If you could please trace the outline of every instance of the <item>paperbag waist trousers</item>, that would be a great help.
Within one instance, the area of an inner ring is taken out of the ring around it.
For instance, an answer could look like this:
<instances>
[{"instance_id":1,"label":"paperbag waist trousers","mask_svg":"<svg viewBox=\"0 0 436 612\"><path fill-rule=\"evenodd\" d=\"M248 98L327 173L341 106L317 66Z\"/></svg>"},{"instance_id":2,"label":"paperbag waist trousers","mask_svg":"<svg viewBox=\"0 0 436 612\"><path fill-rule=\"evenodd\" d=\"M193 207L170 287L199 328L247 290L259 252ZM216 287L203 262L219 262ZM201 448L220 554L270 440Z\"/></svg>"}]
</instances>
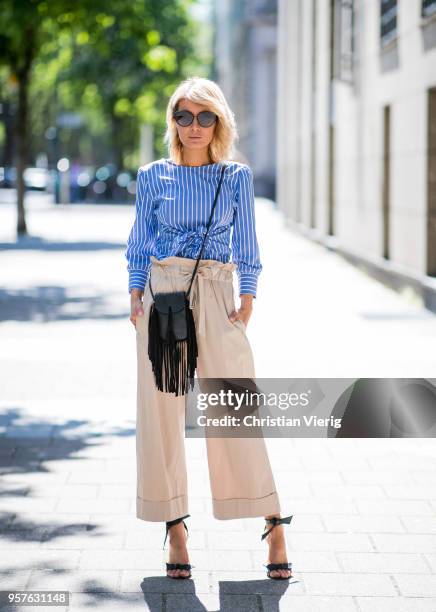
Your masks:
<instances>
[{"instance_id":1,"label":"paperbag waist trousers","mask_svg":"<svg viewBox=\"0 0 436 612\"><path fill-rule=\"evenodd\" d=\"M144 315L136 318L137 368L137 411L136 434L137 478L137 518L148 521L169 521L188 513L187 472L184 441L186 396L163 392L157 389L148 352L148 324L150 308L153 300L148 283L144 290L143 303ZM196 375L200 378L232 377L237 378L255 378L255 371L252 351L243 321L231 322L228 316L235 308L233 277L236 264L204 259L200 260L189 297L195 323L198 351ZM229 519L262 516L280 513L280 504L268 456L264 438L205 437L213 513L216 519ZM159 260L151 256L150 278L153 293L188 290L196 259L172 256Z\"/></svg>"}]
</instances>

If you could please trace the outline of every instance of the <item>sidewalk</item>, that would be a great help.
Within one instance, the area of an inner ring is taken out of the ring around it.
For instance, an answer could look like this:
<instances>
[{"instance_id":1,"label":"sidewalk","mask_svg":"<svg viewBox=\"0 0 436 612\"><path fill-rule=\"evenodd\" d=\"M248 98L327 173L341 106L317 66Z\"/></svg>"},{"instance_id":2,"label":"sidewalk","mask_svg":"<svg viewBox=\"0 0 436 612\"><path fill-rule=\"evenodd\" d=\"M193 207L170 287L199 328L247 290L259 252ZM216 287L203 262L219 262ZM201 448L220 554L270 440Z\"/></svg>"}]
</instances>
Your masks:
<instances>
[{"instance_id":1,"label":"sidewalk","mask_svg":"<svg viewBox=\"0 0 436 612\"><path fill-rule=\"evenodd\" d=\"M136 473L135 454L136 370L136 338L129 316L129 298L123 252L134 214L132 206L87 206L55 207L42 203L29 207L28 226L33 237L18 247L14 243L15 208L0 203L0 462L3 486L0 519L0 589L69 590L72 605L49 610L108 610L265 611L436 612L436 446L433 439L389 440L385 439L323 440L266 439L280 496L283 516L295 514L291 526L285 526L289 559L294 565L294 580L280 582L266 579L267 544L261 542L262 518L218 522L212 515L204 440L186 439L191 517L187 520L193 580L173 581L163 574L169 546L163 551L164 523L146 523L135 518ZM280 215L267 200L258 199L256 215L263 267L258 294L247 332L253 347L258 377L433 377L436 316L419 308L368 277L336 255L286 230Z\"/></svg>"}]
</instances>

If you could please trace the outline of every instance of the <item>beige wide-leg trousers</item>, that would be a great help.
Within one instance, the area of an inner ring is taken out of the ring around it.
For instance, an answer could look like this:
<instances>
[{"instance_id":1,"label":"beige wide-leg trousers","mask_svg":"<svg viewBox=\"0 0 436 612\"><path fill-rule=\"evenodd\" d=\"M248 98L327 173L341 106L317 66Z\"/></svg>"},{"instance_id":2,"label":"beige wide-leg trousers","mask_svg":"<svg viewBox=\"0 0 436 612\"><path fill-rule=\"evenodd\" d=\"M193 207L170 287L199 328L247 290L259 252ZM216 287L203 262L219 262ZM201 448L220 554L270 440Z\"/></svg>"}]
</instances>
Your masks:
<instances>
[{"instance_id":1,"label":"beige wide-leg trousers","mask_svg":"<svg viewBox=\"0 0 436 612\"><path fill-rule=\"evenodd\" d=\"M148 521L168 521L188 514L187 473L184 442L186 397L159 391L156 386L148 352L148 321L152 297L147 283L144 292L143 303L144 315L136 318L137 359L137 413L136 436L137 472L137 518ZM201 259L190 291L190 303L193 310L198 347L197 374L198 378L213 378L224 377L243 378L255 378L253 355L243 321L231 322L227 316L235 309L233 275L237 264ZM205 437L214 518L229 519L263 516L280 513L279 499L272 473L264 438ZM159 260L152 256L150 276L153 293L187 290L197 260L175 256Z\"/></svg>"}]
</instances>

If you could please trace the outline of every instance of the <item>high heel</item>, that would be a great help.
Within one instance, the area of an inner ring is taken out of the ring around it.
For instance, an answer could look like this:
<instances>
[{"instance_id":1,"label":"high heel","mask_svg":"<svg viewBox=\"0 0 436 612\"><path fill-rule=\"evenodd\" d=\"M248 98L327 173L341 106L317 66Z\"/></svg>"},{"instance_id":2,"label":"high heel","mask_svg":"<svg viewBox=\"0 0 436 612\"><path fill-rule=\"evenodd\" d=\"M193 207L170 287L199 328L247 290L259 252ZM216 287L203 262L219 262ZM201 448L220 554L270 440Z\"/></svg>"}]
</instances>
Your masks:
<instances>
[{"instance_id":1,"label":"high heel","mask_svg":"<svg viewBox=\"0 0 436 612\"><path fill-rule=\"evenodd\" d=\"M166 562L166 570L176 570L176 569L189 571L189 575L185 575L171 576L167 574L168 577L175 579L182 579L191 578L191 568L195 567L190 564L172 563ZM184 519L190 516L189 514L170 521L166 521L166 533L164 541L163 548L164 550L170 527L179 523L182 521L187 533L187 537L189 537L188 529Z\"/></svg>"},{"instance_id":2,"label":"high heel","mask_svg":"<svg viewBox=\"0 0 436 612\"><path fill-rule=\"evenodd\" d=\"M285 570L292 570L292 563L270 563L268 564L263 564L267 569L267 577L271 579L278 580L289 580L292 576L292 575L284 577L279 575L277 576L271 576L269 572L282 569ZM293 514L287 517L281 518L274 517L270 519L265 519L266 522L272 524L272 527L263 533L261 537L261 542L269 535L276 525L281 524L290 524L293 517Z\"/></svg>"}]
</instances>

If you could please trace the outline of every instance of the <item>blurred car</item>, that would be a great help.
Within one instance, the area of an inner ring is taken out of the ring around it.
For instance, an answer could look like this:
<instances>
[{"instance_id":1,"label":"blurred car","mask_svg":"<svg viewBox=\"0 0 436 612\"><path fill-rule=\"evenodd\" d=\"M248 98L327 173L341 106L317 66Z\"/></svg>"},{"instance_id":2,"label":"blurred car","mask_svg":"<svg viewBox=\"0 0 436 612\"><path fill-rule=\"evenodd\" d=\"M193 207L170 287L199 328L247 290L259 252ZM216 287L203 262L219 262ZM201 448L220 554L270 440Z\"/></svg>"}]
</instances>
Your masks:
<instances>
[{"instance_id":1,"label":"blurred car","mask_svg":"<svg viewBox=\"0 0 436 612\"><path fill-rule=\"evenodd\" d=\"M83 165L78 162L73 163L67 172L66 178L70 186L69 199L70 203L82 202L97 203L101 202L130 203L134 200L136 192L136 171L125 170L118 172L115 166L111 163L98 167ZM55 193L55 199L59 202L59 182L61 173L55 169L49 170L37 167L28 167L24 172L25 189L30 190L44 191L48 193ZM0 188L16 188L16 167L0 168Z\"/></svg>"},{"instance_id":2,"label":"blurred car","mask_svg":"<svg viewBox=\"0 0 436 612\"><path fill-rule=\"evenodd\" d=\"M47 190L49 183L49 172L46 168L30 167L25 169L24 174L24 181L26 189L43 191ZM16 188L16 167L8 167L0 169L0 187L5 188Z\"/></svg>"},{"instance_id":3,"label":"blurred car","mask_svg":"<svg viewBox=\"0 0 436 612\"><path fill-rule=\"evenodd\" d=\"M39 190L43 191L47 190L49 182L49 171L44 168L31 167L25 169L24 174L24 180L26 189L33 190Z\"/></svg>"},{"instance_id":4,"label":"blurred car","mask_svg":"<svg viewBox=\"0 0 436 612\"><path fill-rule=\"evenodd\" d=\"M0 188L13 188L15 185L16 173L15 168L11 167L0 167Z\"/></svg>"}]
</instances>

